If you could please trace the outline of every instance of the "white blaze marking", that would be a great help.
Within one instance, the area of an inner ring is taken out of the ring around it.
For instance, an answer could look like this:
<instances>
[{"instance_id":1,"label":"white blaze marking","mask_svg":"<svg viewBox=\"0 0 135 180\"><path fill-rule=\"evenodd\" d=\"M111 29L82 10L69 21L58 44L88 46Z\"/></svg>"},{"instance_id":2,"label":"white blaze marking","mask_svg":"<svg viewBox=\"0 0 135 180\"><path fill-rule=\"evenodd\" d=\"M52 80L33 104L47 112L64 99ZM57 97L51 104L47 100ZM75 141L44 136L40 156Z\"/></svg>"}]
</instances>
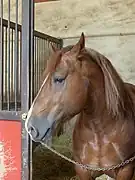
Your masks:
<instances>
[{"instance_id":1,"label":"white blaze marking","mask_svg":"<svg viewBox=\"0 0 135 180\"><path fill-rule=\"evenodd\" d=\"M86 149L88 146L86 142L83 147L81 159L84 160L86 159Z\"/></svg>"},{"instance_id":2,"label":"white blaze marking","mask_svg":"<svg viewBox=\"0 0 135 180\"><path fill-rule=\"evenodd\" d=\"M55 114L56 110L57 112L58 105L55 105L51 110L48 115L47 117L48 121L50 124L50 126L53 122L53 121Z\"/></svg>"},{"instance_id":3,"label":"white blaze marking","mask_svg":"<svg viewBox=\"0 0 135 180\"><path fill-rule=\"evenodd\" d=\"M38 97L43 88L49 77L50 73L49 72L42 84L40 89L39 89L38 93L33 102L31 106L29 112L28 110L27 118L25 124L26 131L29 133L28 130L28 123L29 119L31 116L33 109L33 108L35 104L36 100Z\"/></svg>"},{"instance_id":4,"label":"white blaze marking","mask_svg":"<svg viewBox=\"0 0 135 180\"><path fill-rule=\"evenodd\" d=\"M122 162L124 159L121 153L120 152L119 147L116 143L112 143L113 146L116 152L116 153Z\"/></svg>"},{"instance_id":5,"label":"white blaze marking","mask_svg":"<svg viewBox=\"0 0 135 180\"><path fill-rule=\"evenodd\" d=\"M99 150L98 139L97 134L94 134L94 141L93 142L89 142L89 143L95 151L98 151Z\"/></svg>"}]
</instances>

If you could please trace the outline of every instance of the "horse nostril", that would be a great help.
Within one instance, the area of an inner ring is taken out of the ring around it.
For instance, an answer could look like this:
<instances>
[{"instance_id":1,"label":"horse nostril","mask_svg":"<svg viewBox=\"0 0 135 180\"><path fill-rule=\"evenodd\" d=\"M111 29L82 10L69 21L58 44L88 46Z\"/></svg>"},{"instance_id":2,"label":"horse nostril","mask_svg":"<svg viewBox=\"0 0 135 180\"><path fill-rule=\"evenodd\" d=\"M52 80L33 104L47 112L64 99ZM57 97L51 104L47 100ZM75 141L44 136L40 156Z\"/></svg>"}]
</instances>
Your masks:
<instances>
[{"instance_id":1,"label":"horse nostril","mask_svg":"<svg viewBox=\"0 0 135 180\"><path fill-rule=\"evenodd\" d=\"M28 128L29 133L31 134L33 138L37 138L39 134L37 129L34 127L32 126Z\"/></svg>"}]
</instances>

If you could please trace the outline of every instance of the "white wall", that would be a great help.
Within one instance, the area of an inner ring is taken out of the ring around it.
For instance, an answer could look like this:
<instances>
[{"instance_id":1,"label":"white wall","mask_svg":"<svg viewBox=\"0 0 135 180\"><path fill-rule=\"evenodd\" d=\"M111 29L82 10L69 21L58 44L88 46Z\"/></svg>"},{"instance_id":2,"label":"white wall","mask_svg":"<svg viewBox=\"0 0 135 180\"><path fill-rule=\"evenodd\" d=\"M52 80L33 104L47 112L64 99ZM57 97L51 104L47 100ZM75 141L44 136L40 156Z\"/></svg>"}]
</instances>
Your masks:
<instances>
[{"instance_id":1,"label":"white wall","mask_svg":"<svg viewBox=\"0 0 135 180\"><path fill-rule=\"evenodd\" d=\"M82 31L87 35L92 35L102 36L108 34L108 36L102 37L95 37L87 38L86 42L87 46L99 51L107 56L111 61L118 71L122 76L124 80L135 83L135 51L134 49L135 45L135 0L96 0L92 1L88 0L83 1L81 0L62 0L57 2L37 3L35 7L35 25L36 29L45 33L52 35L56 37L64 37L64 45L74 44L77 40L77 38L67 39L70 37L80 36ZM120 36L112 36L112 35L121 33L133 33L134 35Z\"/></svg>"},{"instance_id":2,"label":"white wall","mask_svg":"<svg viewBox=\"0 0 135 180\"><path fill-rule=\"evenodd\" d=\"M36 29L40 30L45 33L50 34L57 37L63 37L80 35L83 30L87 34L96 34L111 33L130 32L134 31L135 23L135 0L84 0L86 1L78 0L61 0L57 2L37 3L35 7L36 19ZM67 28L64 27L67 26Z\"/></svg>"}]
</instances>

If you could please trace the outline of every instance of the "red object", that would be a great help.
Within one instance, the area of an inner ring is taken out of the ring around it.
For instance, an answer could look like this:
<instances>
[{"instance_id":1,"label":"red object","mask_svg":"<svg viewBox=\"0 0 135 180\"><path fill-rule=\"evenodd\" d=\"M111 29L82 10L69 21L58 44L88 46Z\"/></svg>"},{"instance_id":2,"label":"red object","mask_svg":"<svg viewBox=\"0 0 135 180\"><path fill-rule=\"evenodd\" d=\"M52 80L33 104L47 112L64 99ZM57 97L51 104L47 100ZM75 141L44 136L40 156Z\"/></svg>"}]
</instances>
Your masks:
<instances>
[{"instance_id":1,"label":"red object","mask_svg":"<svg viewBox=\"0 0 135 180\"><path fill-rule=\"evenodd\" d=\"M56 0L34 0L35 3L45 2L54 1L58 1Z\"/></svg>"},{"instance_id":2,"label":"red object","mask_svg":"<svg viewBox=\"0 0 135 180\"><path fill-rule=\"evenodd\" d=\"M12 121L0 120L0 180L21 180L21 153L22 155L21 148L21 122L17 121Z\"/></svg>"}]
</instances>

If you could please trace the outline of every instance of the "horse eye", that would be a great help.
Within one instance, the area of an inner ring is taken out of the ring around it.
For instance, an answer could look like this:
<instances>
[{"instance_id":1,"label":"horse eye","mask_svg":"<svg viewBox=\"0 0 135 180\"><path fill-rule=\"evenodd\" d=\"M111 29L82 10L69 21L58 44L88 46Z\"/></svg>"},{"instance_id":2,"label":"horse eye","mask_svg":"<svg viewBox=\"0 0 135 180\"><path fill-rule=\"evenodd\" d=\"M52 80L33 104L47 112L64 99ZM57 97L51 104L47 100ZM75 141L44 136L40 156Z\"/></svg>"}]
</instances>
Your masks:
<instances>
[{"instance_id":1,"label":"horse eye","mask_svg":"<svg viewBox=\"0 0 135 180\"><path fill-rule=\"evenodd\" d=\"M54 82L57 83L63 83L65 79L63 78L59 78L61 77L57 78L54 78Z\"/></svg>"}]
</instances>

